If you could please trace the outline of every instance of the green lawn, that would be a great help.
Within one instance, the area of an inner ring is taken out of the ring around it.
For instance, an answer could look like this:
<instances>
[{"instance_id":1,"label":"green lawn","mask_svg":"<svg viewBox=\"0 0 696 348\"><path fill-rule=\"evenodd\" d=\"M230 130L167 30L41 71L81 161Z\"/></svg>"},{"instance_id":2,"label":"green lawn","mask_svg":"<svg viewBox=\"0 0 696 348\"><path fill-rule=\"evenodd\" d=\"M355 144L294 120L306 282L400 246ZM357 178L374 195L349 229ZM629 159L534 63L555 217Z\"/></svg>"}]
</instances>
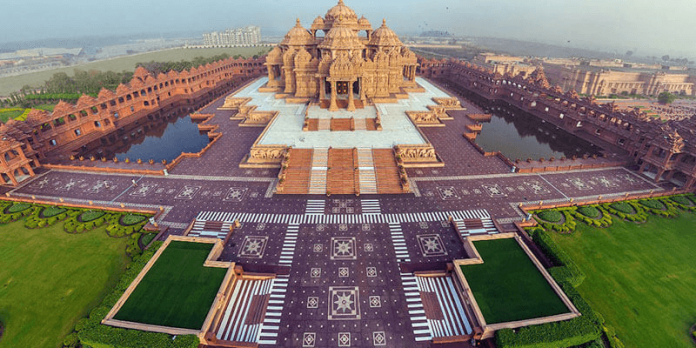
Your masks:
<instances>
[{"instance_id":1,"label":"green lawn","mask_svg":"<svg viewBox=\"0 0 696 348\"><path fill-rule=\"evenodd\" d=\"M116 315L115 319L141 323L191 329L200 329L208 313L227 270L222 268L211 268L202 266L214 244L209 244L174 241L165 250Z\"/></svg>"},{"instance_id":2,"label":"green lawn","mask_svg":"<svg viewBox=\"0 0 696 348\"><path fill-rule=\"evenodd\" d=\"M9 119L13 119L23 114L24 110L23 108L19 108L22 110L13 110L16 108L12 108L8 109L0 109L0 119L3 123L8 121Z\"/></svg>"},{"instance_id":3,"label":"green lawn","mask_svg":"<svg viewBox=\"0 0 696 348\"><path fill-rule=\"evenodd\" d=\"M485 319L488 324L500 323L568 313L568 309L530 259L513 238L496 240L478 241L473 243L483 260L484 264L461 266L463 272Z\"/></svg>"},{"instance_id":4,"label":"green lawn","mask_svg":"<svg viewBox=\"0 0 696 348\"><path fill-rule=\"evenodd\" d=\"M474 242L474 245L483 259L483 264L475 265L461 266L463 272L485 319L488 324L502 323L519 320L544 317L570 312L531 260L514 239L487 240Z\"/></svg>"},{"instance_id":5,"label":"green lawn","mask_svg":"<svg viewBox=\"0 0 696 348\"><path fill-rule=\"evenodd\" d=\"M124 251L127 239L110 239L103 228L81 234L66 234L61 223L46 228L31 230L25 229L22 221L0 226L0 320L7 326L0 343L0 348L38 347L53 348L60 346L64 337L72 331L76 322L87 315L92 308L101 302L104 296L109 292L125 269L128 259Z\"/></svg>"},{"instance_id":6,"label":"green lawn","mask_svg":"<svg viewBox=\"0 0 696 348\"><path fill-rule=\"evenodd\" d=\"M236 48L185 49L180 48L139 54L98 61L76 66L31 73L18 76L0 78L0 96L6 95L19 90L26 85L37 87L43 85L45 81L51 78L55 73L64 72L70 76L74 75L74 70L94 70L107 71L109 70L117 72L126 71L134 71L136 64L140 62L161 61L178 61L185 60L189 61L196 57L210 57L226 53L231 56L240 55L246 57L250 57L259 53L266 54L271 48L263 47L238 47Z\"/></svg>"},{"instance_id":7,"label":"green lawn","mask_svg":"<svg viewBox=\"0 0 696 348\"><path fill-rule=\"evenodd\" d=\"M696 320L696 231L696 214L684 214L678 218L670 219L651 216L647 223L638 224L616 220L612 227L598 230L579 223L576 232L569 234L552 233L553 237L575 261L587 277L577 289L594 309L605 317L607 324L615 328L618 337L628 347L675 347L692 348L693 344L688 336L688 329Z\"/></svg>"}]
</instances>

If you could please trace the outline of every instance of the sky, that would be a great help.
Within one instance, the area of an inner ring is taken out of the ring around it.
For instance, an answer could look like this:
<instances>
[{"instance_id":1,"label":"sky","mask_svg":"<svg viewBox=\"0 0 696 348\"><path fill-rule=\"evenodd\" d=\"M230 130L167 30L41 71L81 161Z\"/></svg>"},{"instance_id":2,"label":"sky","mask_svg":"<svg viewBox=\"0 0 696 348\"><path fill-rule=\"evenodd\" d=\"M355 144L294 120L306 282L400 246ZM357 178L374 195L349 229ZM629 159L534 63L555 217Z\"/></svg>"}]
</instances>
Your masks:
<instances>
[{"instance_id":1,"label":"sky","mask_svg":"<svg viewBox=\"0 0 696 348\"><path fill-rule=\"evenodd\" d=\"M446 30L456 35L494 37L527 40L623 53L627 50L634 50L636 55L663 55L696 57L696 26L692 20L696 15L696 0L427 0L345 0L346 5L367 18L376 28L385 17L389 26L401 35L418 33L424 30ZM3 42L94 35L105 36L156 33L207 31L247 25L260 25L262 32L280 34L293 27L295 18L300 18L304 26L308 27L316 16L325 14L338 0L167 0L124 0L114 1L92 0L49 1L43 0L9 1L2 7L6 14L0 24L0 49Z\"/></svg>"}]
</instances>

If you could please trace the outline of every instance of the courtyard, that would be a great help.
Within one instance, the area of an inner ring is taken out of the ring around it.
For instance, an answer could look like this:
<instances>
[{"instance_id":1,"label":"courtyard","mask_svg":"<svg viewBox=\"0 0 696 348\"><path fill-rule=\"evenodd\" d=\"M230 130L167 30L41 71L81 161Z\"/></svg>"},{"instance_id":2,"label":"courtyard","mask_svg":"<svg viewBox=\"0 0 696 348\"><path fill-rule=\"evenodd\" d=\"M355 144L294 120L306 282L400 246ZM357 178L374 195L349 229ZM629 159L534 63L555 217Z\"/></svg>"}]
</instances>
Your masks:
<instances>
[{"instance_id":1,"label":"courtyard","mask_svg":"<svg viewBox=\"0 0 696 348\"><path fill-rule=\"evenodd\" d=\"M6 249L13 266L0 270L0 285L11 289L27 277L26 288L0 293L0 318L7 326L2 345L33 346L28 337L63 337L74 329L93 346L138 345L176 346L347 347L429 347L440 343L468 347L474 341L495 338L506 348L528 345L571 346L615 336L601 332L603 323L586 302L604 316L627 346L662 345L671 338L688 346L687 329L694 321L689 295L694 286L688 229L695 221L692 213L667 221L656 218L641 226L622 222L603 230L579 226L575 234L552 234L588 276L576 293L575 284L544 269L558 266L525 231L535 209L678 194L672 175L683 181L696 162L682 155L686 141L676 131L654 143L640 122L549 89L542 69L535 70L528 79L497 76L466 62L435 62L418 58L386 24L375 28L341 1L305 28L300 19L269 55L249 60L228 59L188 70L157 74L140 66L129 83L71 105L61 103L54 113L31 113L29 121L4 127L13 140L5 143L6 184L0 192L15 200L150 212L152 220L137 222L155 231L163 246L134 261L112 294L101 301L127 262L122 250L128 238L106 243L101 229L80 235L61 235L56 227L41 236L12 224L0 228L0 251ZM78 295L81 302L59 307L74 309L53 326L18 320L23 315L54 315L59 305ZM653 201L655 215L677 209ZM98 310L75 328L75 322L99 302ZM668 173L660 156L678 161ZM645 152L631 157L625 143ZM116 230L122 236L136 228L123 225ZM89 281L91 294L77 289ZM15 308L13 303L42 306ZM559 225L566 216L557 212Z\"/></svg>"}]
</instances>

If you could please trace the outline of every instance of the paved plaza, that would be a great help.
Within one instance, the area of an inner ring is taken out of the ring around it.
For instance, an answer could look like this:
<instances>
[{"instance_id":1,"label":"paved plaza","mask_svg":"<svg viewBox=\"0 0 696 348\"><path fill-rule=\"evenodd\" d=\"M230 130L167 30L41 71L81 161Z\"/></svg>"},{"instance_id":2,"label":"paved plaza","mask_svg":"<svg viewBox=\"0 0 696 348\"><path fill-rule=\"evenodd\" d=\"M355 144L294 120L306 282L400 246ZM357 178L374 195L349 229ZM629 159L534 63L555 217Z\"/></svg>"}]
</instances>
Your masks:
<instances>
[{"instance_id":1,"label":"paved plaza","mask_svg":"<svg viewBox=\"0 0 696 348\"><path fill-rule=\"evenodd\" d=\"M195 220L189 236L224 238L235 220L240 224L226 244L220 260L237 262L247 272L274 273L279 275L259 293L270 298L263 321L257 325L236 325L227 320L217 334L226 339L252 337L262 346L298 347L428 347L433 338L471 334L471 329L448 277L422 279L415 272L425 270L445 270L449 261L467 256L460 239L471 234L494 234L500 232L493 222L504 227L524 217L518 207L519 203L558 201L664 190L648 179L622 167L540 174L517 174L496 157L484 157L461 137L469 121L466 113L480 113L478 107L461 99L465 111L452 112L453 121L445 121L446 127L425 129L424 133L446 163L443 168L411 168L407 170L413 193L398 195L276 195L278 169L243 169L238 165L263 129L238 126L231 111L217 111L224 98L206 107L201 113L215 113L209 123L220 127L223 137L200 158L186 158L166 176L111 174L48 170L8 192L12 196L83 204L89 202L102 206L165 209L158 223L168 228L167 234L180 235ZM414 109L414 103L427 104L417 94L402 105L379 106L386 127L390 115ZM286 116L301 129L304 114L304 105L285 106L273 99L273 106L290 113ZM481 227L455 230L450 218L456 223L475 219L481 221ZM431 98L441 92L433 92L434 85L418 79ZM350 141L365 142L363 135L353 135ZM391 147L394 139L384 137L385 147ZM433 303L441 305L433 315Z\"/></svg>"}]
</instances>

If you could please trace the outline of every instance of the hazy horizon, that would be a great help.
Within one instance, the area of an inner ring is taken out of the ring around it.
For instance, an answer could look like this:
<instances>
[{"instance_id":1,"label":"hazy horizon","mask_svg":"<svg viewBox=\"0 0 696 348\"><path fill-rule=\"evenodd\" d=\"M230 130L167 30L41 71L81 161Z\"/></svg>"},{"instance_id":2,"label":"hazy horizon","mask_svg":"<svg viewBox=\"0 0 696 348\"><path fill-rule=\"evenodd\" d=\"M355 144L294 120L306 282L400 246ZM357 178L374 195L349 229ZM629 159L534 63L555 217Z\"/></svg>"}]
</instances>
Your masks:
<instances>
[{"instance_id":1,"label":"hazy horizon","mask_svg":"<svg viewBox=\"0 0 696 348\"><path fill-rule=\"evenodd\" d=\"M417 33L428 30L443 30L459 36L492 37L540 42L578 48L600 50L622 54L631 49L639 56L662 55L696 57L696 37L687 33L692 13L696 13L696 0L673 0L669 2L657 2L646 0L587 0L571 2L540 0L517 1L509 0L490 1L456 0L432 1L388 1L345 0L346 5L367 18L376 29L385 17L389 26L401 35ZM248 25L258 25L266 35L280 35L293 26L295 18L299 18L307 28L315 17L324 15L328 9L335 5L338 0L257 0L247 5L239 1L204 0L191 7L181 0L146 2L126 0L95 5L93 1L76 0L69 3L49 2L42 0L29 0L24 2L15 2L8 8L16 15L6 17L0 36L1 44L58 38L67 39L89 36L126 36L136 34L194 33ZM27 18L40 25L27 26Z\"/></svg>"}]
</instances>

